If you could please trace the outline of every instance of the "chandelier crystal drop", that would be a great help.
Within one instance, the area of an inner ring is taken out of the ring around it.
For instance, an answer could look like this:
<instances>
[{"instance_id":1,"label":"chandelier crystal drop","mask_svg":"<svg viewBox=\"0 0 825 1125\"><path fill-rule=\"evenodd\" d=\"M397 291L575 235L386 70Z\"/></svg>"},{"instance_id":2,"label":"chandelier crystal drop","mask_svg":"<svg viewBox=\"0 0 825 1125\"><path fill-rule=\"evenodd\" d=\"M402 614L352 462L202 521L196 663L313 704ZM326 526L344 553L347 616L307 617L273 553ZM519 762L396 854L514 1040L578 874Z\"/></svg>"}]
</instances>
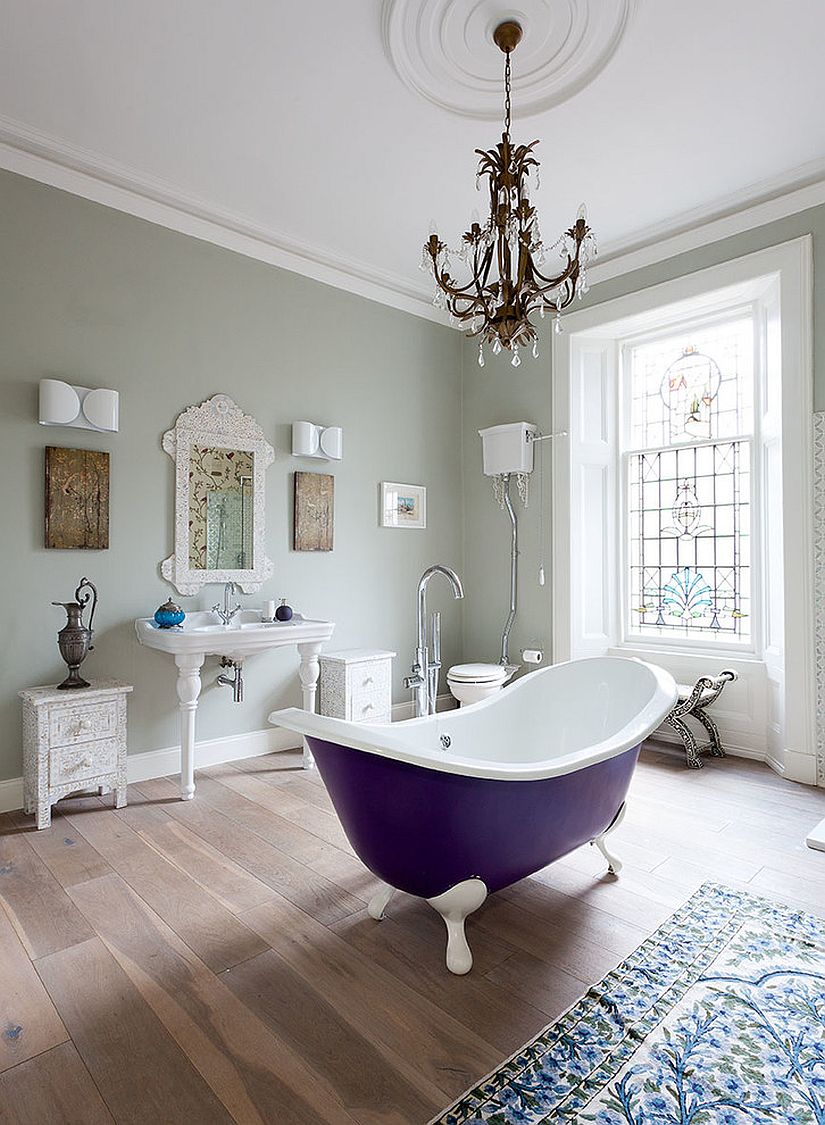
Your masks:
<instances>
[{"instance_id":1,"label":"chandelier crystal drop","mask_svg":"<svg viewBox=\"0 0 825 1125\"><path fill-rule=\"evenodd\" d=\"M542 319L546 310L553 312L555 332L561 332L561 311L588 291L587 267L598 251L583 204L573 225L549 248L541 240L536 211L529 200L530 176L539 187L539 164L533 152L538 140L528 145L514 145L510 137L511 113L511 54L523 36L520 24L510 19L496 27L493 38L505 56L504 85L504 129L500 143L488 150L476 149L480 159L475 185L480 189L486 178L489 191L489 215L483 223L475 211L458 250L450 251L433 226L422 256L422 268L432 269L436 284L434 307L447 310L452 320L468 327L467 336L479 336L479 366L484 366L483 343L490 344L495 355L505 348L511 351L513 367L521 363L518 349L532 345L533 357L537 357L537 330L528 317L537 309ZM461 285L452 275L451 256L471 269L471 278ZM562 262L559 273L553 275L544 264L547 260Z\"/></svg>"}]
</instances>

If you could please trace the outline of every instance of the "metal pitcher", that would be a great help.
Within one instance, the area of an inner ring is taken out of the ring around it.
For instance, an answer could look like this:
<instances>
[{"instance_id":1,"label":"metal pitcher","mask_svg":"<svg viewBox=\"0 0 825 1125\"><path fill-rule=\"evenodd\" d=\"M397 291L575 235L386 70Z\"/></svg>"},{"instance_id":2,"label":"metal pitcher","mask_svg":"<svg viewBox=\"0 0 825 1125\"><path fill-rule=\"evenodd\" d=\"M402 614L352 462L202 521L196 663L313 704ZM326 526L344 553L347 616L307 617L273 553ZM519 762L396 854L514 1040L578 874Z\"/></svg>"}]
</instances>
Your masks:
<instances>
[{"instance_id":1,"label":"metal pitcher","mask_svg":"<svg viewBox=\"0 0 825 1125\"><path fill-rule=\"evenodd\" d=\"M52 605L63 606L67 614L67 624L58 632L58 644L60 653L69 668L69 674L65 680L58 685L58 689L74 689L89 687L89 682L79 676L78 669L92 647L91 641L93 634L92 624L97 603L97 592L94 584L83 576L75 592L75 601L66 603L55 601ZM91 597L92 605L88 627L83 625L83 612Z\"/></svg>"}]
</instances>

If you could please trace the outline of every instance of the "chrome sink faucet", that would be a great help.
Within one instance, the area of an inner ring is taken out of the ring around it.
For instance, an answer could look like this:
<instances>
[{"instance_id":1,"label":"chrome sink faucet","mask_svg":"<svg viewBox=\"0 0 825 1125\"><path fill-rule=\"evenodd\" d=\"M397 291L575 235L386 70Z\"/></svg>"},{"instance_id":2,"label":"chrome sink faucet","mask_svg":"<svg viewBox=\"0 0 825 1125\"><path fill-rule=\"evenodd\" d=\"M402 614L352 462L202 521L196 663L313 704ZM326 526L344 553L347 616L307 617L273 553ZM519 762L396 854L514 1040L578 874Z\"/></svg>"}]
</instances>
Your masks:
<instances>
[{"instance_id":1,"label":"chrome sink faucet","mask_svg":"<svg viewBox=\"0 0 825 1125\"><path fill-rule=\"evenodd\" d=\"M437 574L443 575L451 585L454 598L464 598L464 592L461 580L453 569L440 564L427 567L418 583L417 596L417 638L415 656L410 675L404 679L404 686L414 692L415 717L435 714L441 663L441 640L440 613L434 612L432 616L432 655L430 649L427 633L427 611L426 596L429 582Z\"/></svg>"},{"instance_id":2,"label":"chrome sink faucet","mask_svg":"<svg viewBox=\"0 0 825 1125\"><path fill-rule=\"evenodd\" d=\"M216 613L220 619L223 625L228 626L236 615L242 608L239 603L234 606L234 608L230 608L230 600L232 595L237 589L235 583L230 581L225 584L224 589L224 593L223 608L218 602L212 607L212 611Z\"/></svg>"}]
</instances>

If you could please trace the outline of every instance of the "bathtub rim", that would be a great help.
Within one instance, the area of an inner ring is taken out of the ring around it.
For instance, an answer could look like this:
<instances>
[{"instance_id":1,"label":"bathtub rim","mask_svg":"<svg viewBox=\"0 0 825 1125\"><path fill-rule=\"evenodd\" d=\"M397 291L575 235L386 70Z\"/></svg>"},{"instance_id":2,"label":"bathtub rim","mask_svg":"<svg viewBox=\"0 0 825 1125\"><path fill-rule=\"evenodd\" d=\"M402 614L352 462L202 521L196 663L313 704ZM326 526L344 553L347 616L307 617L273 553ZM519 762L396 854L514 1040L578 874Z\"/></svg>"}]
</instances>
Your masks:
<instances>
[{"instance_id":1,"label":"bathtub rim","mask_svg":"<svg viewBox=\"0 0 825 1125\"><path fill-rule=\"evenodd\" d=\"M661 723L677 701L677 687L673 677L659 666L636 658L609 656L598 656L569 661L530 672L503 690L510 694L522 690L536 678L550 674L566 665L609 661L641 665L650 671L654 680L654 688L646 704L626 725L606 739L566 755L537 762L491 761L426 750L415 750L392 734L401 725L406 731L421 726L433 727L437 734L451 718L461 720L458 708L398 723L364 724L320 715L294 707L274 711L267 717L271 723L303 735L427 769L482 779L495 780L530 781L564 775L608 759L640 745ZM467 708L474 712L500 703L500 694Z\"/></svg>"}]
</instances>

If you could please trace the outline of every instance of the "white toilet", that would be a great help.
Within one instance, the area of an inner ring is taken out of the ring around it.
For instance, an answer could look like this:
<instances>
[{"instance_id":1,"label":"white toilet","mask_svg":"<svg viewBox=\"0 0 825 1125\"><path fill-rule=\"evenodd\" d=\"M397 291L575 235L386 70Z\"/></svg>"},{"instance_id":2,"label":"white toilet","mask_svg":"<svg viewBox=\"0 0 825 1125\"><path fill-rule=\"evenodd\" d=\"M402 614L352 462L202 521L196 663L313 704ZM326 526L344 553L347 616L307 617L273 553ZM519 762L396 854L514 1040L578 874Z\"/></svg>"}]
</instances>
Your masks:
<instances>
[{"instance_id":1,"label":"white toilet","mask_svg":"<svg viewBox=\"0 0 825 1125\"><path fill-rule=\"evenodd\" d=\"M462 706L476 703L500 691L512 674L512 669L499 664L469 663L454 666L449 669L447 676L447 682L452 695Z\"/></svg>"}]
</instances>

